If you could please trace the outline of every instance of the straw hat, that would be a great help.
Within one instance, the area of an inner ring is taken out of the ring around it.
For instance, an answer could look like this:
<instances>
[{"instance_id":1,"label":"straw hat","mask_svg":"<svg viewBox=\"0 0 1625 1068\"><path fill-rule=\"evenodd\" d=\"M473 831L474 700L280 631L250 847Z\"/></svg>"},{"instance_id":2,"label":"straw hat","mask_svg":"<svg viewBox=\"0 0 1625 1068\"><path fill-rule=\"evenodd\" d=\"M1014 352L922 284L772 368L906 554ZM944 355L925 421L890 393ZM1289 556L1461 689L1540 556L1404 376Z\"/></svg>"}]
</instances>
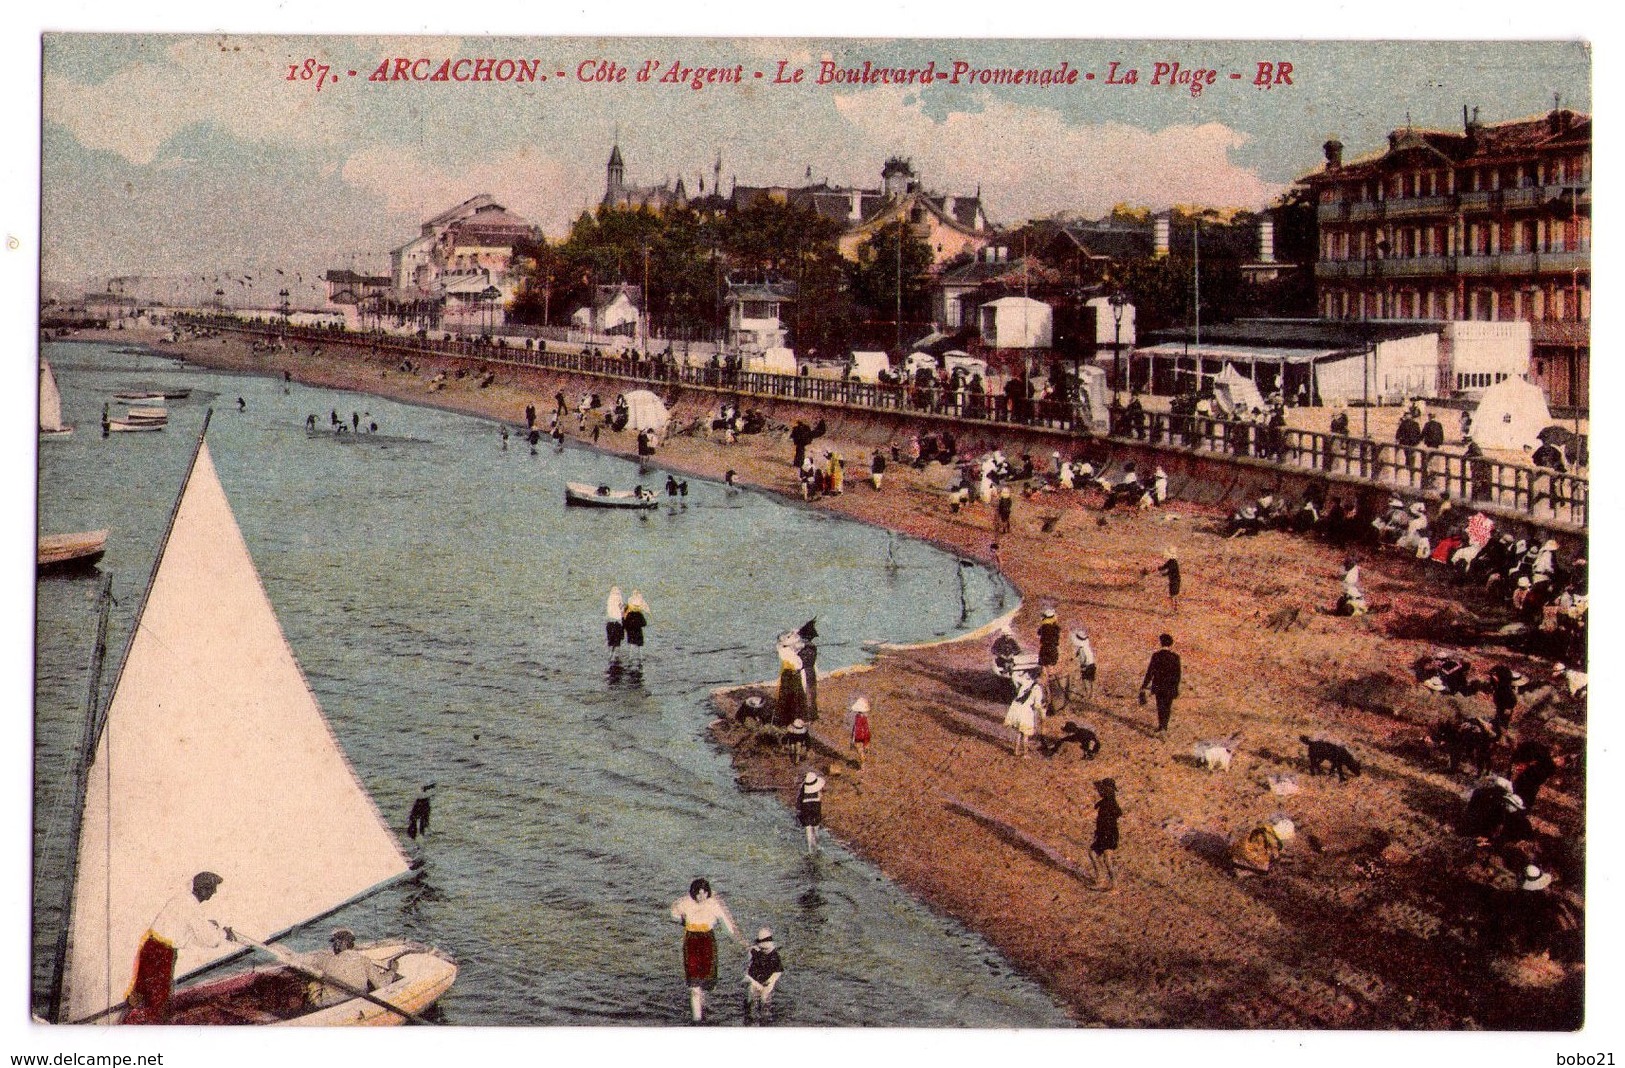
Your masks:
<instances>
[{"instance_id":1,"label":"straw hat","mask_svg":"<svg viewBox=\"0 0 1625 1068\"><path fill-rule=\"evenodd\" d=\"M773 940L773 934L770 928L764 927L757 932L758 933L753 944L767 951L771 951L774 947Z\"/></svg>"},{"instance_id":2,"label":"straw hat","mask_svg":"<svg viewBox=\"0 0 1625 1068\"><path fill-rule=\"evenodd\" d=\"M806 726L805 721L799 717L793 720L791 725L791 729L796 730L804 730Z\"/></svg>"},{"instance_id":3,"label":"straw hat","mask_svg":"<svg viewBox=\"0 0 1625 1068\"><path fill-rule=\"evenodd\" d=\"M870 710L870 702L866 697L860 696L851 703L850 710L856 713L862 713L867 714Z\"/></svg>"},{"instance_id":4,"label":"straw hat","mask_svg":"<svg viewBox=\"0 0 1625 1068\"><path fill-rule=\"evenodd\" d=\"M1528 891L1537 891L1545 889L1552 881L1551 873L1545 873L1536 865L1530 864L1525 869L1521 889Z\"/></svg>"},{"instance_id":5,"label":"straw hat","mask_svg":"<svg viewBox=\"0 0 1625 1068\"><path fill-rule=\"evenodd\" d=\"M804 783L809 786L821 784L821 781L816 772L808 771L804 777Z\"/></svg>"}]
</instances>

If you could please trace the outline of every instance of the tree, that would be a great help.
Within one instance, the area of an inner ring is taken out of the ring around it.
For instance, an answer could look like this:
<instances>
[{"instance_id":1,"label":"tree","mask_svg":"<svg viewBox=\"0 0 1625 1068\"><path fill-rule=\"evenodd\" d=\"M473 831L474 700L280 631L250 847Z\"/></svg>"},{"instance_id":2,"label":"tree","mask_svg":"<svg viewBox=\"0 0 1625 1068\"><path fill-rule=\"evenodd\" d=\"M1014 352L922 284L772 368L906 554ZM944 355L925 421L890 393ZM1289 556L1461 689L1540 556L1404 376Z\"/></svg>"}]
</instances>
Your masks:
<instances>
[{"instance_id":1,"label":"tree","mask_svg":"<svg viewBox=\"0 0 1625 1068\"><path fill-rule=\"evenodd\" d=\"M897 221L885 225L858 247L856 261L847 268L852 294L860 313L866 312L871 319L889 321L922 321L928 317L929 272L933 262L932 252L928 244L917 237L906 223Z\"/></svg>"}]
</instances>

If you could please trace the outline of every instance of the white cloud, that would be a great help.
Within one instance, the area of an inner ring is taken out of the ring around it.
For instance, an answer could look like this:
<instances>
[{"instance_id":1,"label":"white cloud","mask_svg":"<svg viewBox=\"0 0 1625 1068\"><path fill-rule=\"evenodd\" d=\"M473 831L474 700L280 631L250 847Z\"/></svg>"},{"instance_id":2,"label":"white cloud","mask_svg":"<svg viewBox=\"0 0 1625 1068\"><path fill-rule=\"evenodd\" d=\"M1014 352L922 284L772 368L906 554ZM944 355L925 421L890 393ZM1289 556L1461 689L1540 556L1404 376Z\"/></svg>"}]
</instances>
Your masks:
<instances>
[{"instance_id":1,"label":"white cloud","mask_svg":"<svg viewBox=\"0 0 1625 1068\"><path fill-rule=\"evenodd\" d=\"M1121 201L1162 209L1179 202L1256 209L1271 201L1284 188L1231 161L1230 153L1247 142L1247 135L1223 124L1175 125L1152 131L1125 124L1072 125L1057 111L989 99L981 112L953 112L940 121L932 118L899 87L836 96L836 110L879 156L897 153L910 156L926 187L948 193L968 191L979 183L998 223L1010 223L1067 209L1096 216Z\"/></svg>"},{"instance_id":2,"label":"white cloud","mask_svg":"<svg viewBox=\"0 0 1625 1068\"><path fill-rule=\"evenodd\" d=\"M65 77L48 81L43 106L45 119L65 126L81 144L91 149L114 152L135 165L152 164L164 143L184 129L209 121L246 140L282 143L330 141L337 135L337 116L333 108L324 108L309 83L287 81L291 42L210 36L184 39L170 46L161 62L135 64L99 84L86 85ZM320 56L321 48L313 47L304 53Z\"/></svg>"}]
</instances>

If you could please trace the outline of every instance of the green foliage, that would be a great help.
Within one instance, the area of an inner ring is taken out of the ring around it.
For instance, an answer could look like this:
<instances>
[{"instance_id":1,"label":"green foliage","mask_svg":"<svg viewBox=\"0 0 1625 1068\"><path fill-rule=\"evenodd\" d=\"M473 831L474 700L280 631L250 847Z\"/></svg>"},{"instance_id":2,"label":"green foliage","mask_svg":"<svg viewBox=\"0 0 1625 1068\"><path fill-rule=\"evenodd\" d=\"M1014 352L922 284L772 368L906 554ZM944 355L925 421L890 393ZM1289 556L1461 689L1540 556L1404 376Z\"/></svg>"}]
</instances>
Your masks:
<instances>
[{"instance_id":1,"label":"green foliage","mask_svg":"<svg viewBox=\"0 0 1625 1068\"><path fill-rule=\"evenodd\" d=\"M890 321L898 319L899 297L903 321L919 321L928 317L930 270L933 255L928 244L916 237L906 223L894 222L883 227L858 247L856 262L849 266L848 273L853 298L860 312L872 319Z\"/></svg>"}]
</instances>

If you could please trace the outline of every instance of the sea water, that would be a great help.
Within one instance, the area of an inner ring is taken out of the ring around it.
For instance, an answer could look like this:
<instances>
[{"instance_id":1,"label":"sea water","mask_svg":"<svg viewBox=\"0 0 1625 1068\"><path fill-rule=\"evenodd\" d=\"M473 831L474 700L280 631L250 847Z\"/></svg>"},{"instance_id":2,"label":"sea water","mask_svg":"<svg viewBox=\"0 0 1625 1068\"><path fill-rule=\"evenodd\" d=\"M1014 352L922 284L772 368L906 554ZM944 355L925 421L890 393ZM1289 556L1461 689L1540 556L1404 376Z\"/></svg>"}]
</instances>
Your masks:
<instances>
[{"instance_id":1,"label":"sea water","mask_svg":"<svg viewBox=\"0 0 1625 1068\"><path fill-rule=\"evenodd\" d=\"M398 832L420 784L438 782L430 834L409 846L425 861L421 878L375 895L287 939L297 949L321 946L331 926L348 925L363 938L405 935L449 950L462 970L439 1010L454 1025L665 1025L687 1020L678 928L667 912L695 876L708 877L750 939L765 924L779 939L786 970L776 1005L782 1024L1019 1027L1067 1024L1065 1012L978 937L921 904L832 838L811 858L790 810L773 796L739 791L727 754L707 738L713 688L776 677L775 636L816 617L821 670L862 662L869 642L921 642L962 633L1015 606L1015 593L996 575L929 546L766 495L688 477L687 497L665 498L665 473L576 446L537 453L487 420L252 375L221 373L116 345L46 344L74 435L40 443L40 532L110 529L102 571L113 575L109 684L206 410L215 409L207 440L246 541L293 649L358 774ZM98 580L47 577L38 584L34 911L34 1002L43 1008L56 941L71 802L66 784L84 719ZM191 387L162 433L100 435L100 410L118 390ZM610 660L602 628L610 586L644 593L651 615L646 649ZM628 488L640 481L660 491L662 506L649 514L563 507L566 480ZM744 954L720 938L717 1020L739 1022ZM334 434L333 419L359 418L364 434Z\"/></svg>"}]
</instances>

